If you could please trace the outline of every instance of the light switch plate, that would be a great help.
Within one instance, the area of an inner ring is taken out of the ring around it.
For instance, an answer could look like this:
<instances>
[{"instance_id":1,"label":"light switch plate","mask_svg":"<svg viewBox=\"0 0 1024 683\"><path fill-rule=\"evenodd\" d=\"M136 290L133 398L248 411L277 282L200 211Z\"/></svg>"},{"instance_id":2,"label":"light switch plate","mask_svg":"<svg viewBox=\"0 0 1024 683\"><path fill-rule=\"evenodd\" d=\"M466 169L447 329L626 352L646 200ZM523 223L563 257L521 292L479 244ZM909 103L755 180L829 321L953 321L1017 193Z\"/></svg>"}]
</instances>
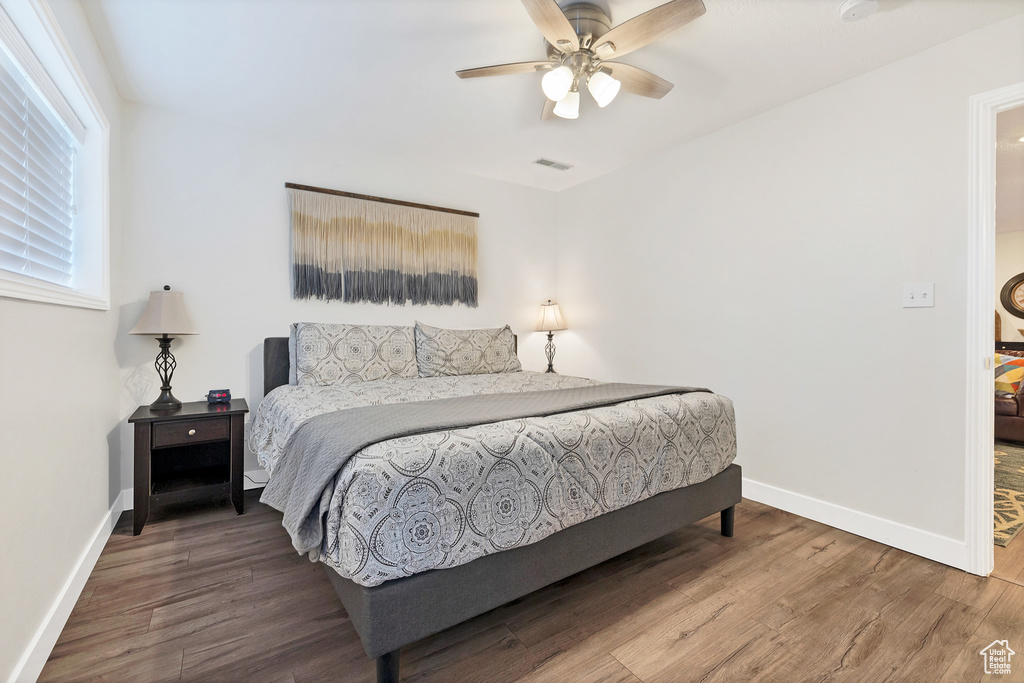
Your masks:
<instances>
[{"instance_id":1,"label":"light switch plate","mask_svg":"<svg viewBox=\"0 0 1024 683\"><path fill-rule=\"evenodd\" d=\"M903 293L902 304L904 308L919 307L934 307L934 283L926 283L924 284L905 284L903 288Z\"/></svg>"}]
</instances>

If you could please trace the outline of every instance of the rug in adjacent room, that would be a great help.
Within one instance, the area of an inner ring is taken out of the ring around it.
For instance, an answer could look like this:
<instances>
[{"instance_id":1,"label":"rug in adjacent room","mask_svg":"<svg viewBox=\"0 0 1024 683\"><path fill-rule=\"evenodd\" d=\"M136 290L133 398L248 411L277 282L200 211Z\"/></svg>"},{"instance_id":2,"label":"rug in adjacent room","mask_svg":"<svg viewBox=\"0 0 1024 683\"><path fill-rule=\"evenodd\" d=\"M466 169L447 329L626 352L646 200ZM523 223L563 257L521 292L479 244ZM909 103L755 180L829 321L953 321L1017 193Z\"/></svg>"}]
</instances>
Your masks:
<instances>
[{"instance_id":1,"label":"rug in adjacent room","mask_svg":"<svg viewBox=\"0 0 1024 683\"><path fill-rule=\"evenodd\" d=\"M1020 445L999 442L995 443L994 539L995 544L1004 547L1011 541L1024 525L1024 448Z\"/></svg>"}]
</instances>

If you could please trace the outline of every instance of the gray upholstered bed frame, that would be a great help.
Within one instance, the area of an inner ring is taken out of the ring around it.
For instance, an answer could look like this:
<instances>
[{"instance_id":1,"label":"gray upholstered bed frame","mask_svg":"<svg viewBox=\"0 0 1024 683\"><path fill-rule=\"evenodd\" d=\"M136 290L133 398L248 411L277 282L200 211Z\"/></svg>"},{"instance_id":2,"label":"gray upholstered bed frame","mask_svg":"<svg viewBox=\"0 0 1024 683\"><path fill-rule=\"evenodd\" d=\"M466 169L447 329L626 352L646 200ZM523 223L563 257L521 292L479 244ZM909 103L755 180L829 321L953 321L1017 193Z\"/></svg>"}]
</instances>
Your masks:
<instances>
[{"instance_id":1,"label":"gray upholstered bed frame","mask_svg":"<svg viewBox=\"0 0 1024 683\"><path fill-rule=\"evenodd\" d=\"M344 578L329 567L324 566L370 658L377 658L377 683L399 681L399 648L438 632L679 529L716 512L721 512L721 534L733 536L735 505L741 501L741 469L735 464L705 482L666 492L568 528L538 542L480 558L454 568L433 570L367 588ZM288 338L266 338L264 348L264 395L289 381Z\"/></svg>"}]
</instances>

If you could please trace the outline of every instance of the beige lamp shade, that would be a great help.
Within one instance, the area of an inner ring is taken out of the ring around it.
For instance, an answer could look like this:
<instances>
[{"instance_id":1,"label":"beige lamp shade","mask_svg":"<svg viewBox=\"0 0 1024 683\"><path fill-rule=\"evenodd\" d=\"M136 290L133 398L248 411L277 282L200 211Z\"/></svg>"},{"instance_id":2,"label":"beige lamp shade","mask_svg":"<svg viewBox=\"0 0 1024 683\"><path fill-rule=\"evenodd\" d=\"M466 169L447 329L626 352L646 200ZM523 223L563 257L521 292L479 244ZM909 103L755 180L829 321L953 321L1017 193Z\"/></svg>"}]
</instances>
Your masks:
<instances>
[{"instance_id":1,"label":"beige lamp shade","mask_svg":"<svg viewBox=\"0 0 1024 683\"><path fill-rule=\"evenodd\" d=\"M166 335L170 336L193 335L198 333L184 305L183 293L170 290L169 286L165 286L164 290L151 292L147 306L137 324L130 330L129 334L138 335Z\"/></svg>"},{"instance_id":2,"label":"beige lamp shade","mask_svg":"<svg viewBox=\"0 0 1024 683\"><path fill-rule=\"evenodd\" d=\"M554 331L568 329L560 312L558 304L548 300L547 304L542 304L540 315L536 329L540 331Z\"/></svg>"}]
</instances>

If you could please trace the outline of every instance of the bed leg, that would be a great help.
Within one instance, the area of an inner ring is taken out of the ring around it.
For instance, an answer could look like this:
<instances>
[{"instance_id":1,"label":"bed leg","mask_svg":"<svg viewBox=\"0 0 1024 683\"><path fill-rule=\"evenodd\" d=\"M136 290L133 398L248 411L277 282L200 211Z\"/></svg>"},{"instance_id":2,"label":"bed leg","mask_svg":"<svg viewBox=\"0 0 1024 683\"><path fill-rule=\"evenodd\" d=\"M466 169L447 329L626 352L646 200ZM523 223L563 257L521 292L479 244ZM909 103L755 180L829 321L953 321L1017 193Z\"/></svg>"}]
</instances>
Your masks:
<instances>
[{"instance_id":1,"label":"bed leg","mask_svg":"<svg viewBox=\"0 0 1024 683\"><path fill-rule=\"evenodd\" d=\"M399 683L400 675L400 650L397 649L393 651L380 656L376 658L377 674L377 683Z\"/></svg>"},{"instance_id":2,"label":"bed leg","mask_svg":"<svg viewBox=\"0 0 1024 683\"><path fill-rule=\"evenodd\" d=\"M735 504L721 511L721 535L727 537L733 537L734 533L735 513Z\"/></svg>"}]
</instances>

